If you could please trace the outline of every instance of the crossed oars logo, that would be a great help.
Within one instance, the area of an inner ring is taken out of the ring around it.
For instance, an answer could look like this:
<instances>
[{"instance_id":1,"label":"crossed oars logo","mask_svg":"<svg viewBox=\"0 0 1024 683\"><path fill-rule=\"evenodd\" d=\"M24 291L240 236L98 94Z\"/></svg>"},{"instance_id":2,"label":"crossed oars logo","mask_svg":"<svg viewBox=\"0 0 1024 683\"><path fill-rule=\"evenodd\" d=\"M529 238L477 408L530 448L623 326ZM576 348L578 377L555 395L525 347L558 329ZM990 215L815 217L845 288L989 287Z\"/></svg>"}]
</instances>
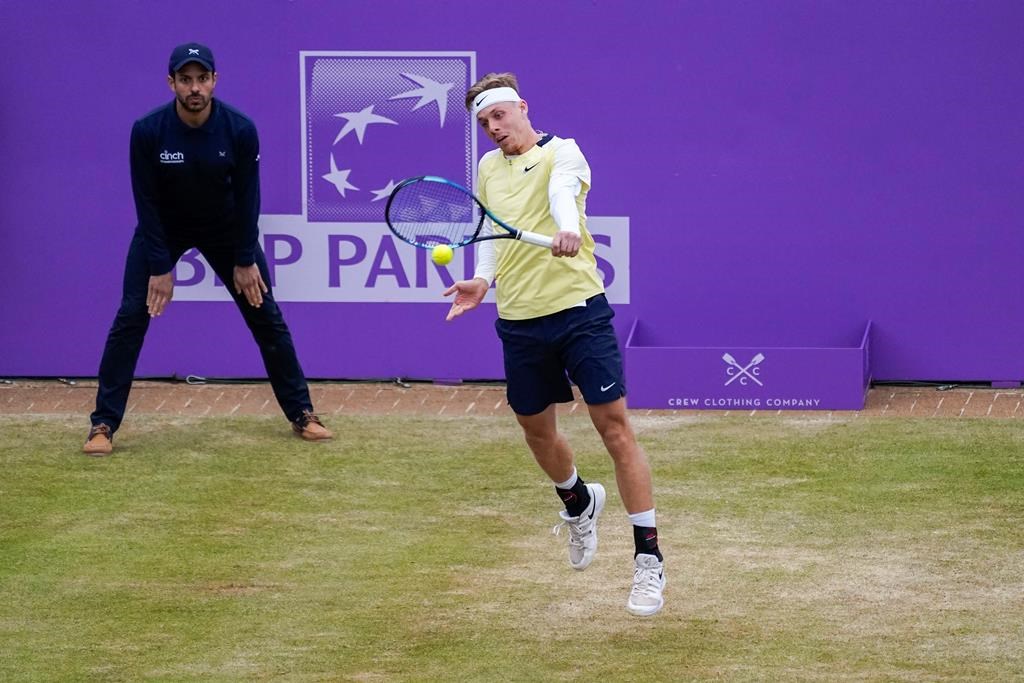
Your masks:
<instances>
[{"instance_id":1,"label":"crossed oars logo","mask_svg":"<svg viewBox=\"0 0 1024 683\"><path fill-rule=\"evenodd\" d=\"M730 377L725 383L725 387L739 379L741 384L746 385L748 378L763 388L763 383L755 376L759 374L760 368L756 367L766 358L762 353L757 353L746 366L740 365L730 353L724 353L722 358L728 365L726 372Z\"/></svg>"}]
</instances>

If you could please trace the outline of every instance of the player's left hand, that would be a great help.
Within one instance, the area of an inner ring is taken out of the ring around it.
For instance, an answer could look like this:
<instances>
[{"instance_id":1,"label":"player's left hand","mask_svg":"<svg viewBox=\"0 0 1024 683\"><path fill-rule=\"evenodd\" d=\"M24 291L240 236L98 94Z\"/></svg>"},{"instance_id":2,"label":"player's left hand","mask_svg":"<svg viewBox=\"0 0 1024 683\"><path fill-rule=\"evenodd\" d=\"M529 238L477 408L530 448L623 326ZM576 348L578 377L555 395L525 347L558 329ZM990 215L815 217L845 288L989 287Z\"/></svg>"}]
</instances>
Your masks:
<instances>
[{"instance_id":1,"label":"player's left hand","mask_svg":"<svg viewBox=\"0 0 1024 683\"><path fill-rule=\"evenodd\" d=\"M446 321L450 321L466 312L475 308L484 298L489 288L489 283L481 278L474 278L470 280L457 281L443 292L443 296L449 296L455 294L454 300L446 317Z\"/></svg>"},{"instance_id":2,"label":"player's left hand","mask_svg":"<svg viewBox=\"0 0 1024 683\"><path fill-rule=\"evenodd\" d=\"M552 256L559 257L575 257L578 253L582 240L581 235L570 231L559 231L553 238L551 250Z\"/></svg>"},{"instance_id":3,"label":"player's left hand","mask_svg":"<svg viewBox=\"0 0 1024 683\"><path fill-rule=\"evenodd\" d=\"M261 276L257 265L254 264L249 266L235 266L233 274L234 285L237 293L244 295L248 303L254 307L261 307L263 300L262 295L269 291Z\"/></svg>"}]
</instances>

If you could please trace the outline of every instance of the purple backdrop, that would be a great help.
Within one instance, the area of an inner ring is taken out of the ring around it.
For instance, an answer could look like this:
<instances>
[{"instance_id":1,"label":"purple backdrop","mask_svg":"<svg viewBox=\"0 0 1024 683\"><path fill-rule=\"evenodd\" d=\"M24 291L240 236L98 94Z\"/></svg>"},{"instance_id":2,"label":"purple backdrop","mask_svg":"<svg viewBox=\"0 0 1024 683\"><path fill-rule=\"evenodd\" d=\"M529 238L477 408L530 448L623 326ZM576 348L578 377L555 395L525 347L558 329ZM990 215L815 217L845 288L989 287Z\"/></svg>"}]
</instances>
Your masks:
<instances>
[{"instance_id":1,"label":"purple backdrop","mask_svg":"<svg viewBox=\"0 0 1024 683\"><path fill-rule=\"evenodd\" d=\"M516 70L537 128L577 138L595 172L590 215L629 218L630 303L617 306L621 340L638 319L651 343L669 347L804 347L857 337L872 322L871 375L877 380L1015 380L1024 378L1024 317L1020 313L1024 169L1024 40L1024 4L1015 0L976 2L720 2L534 1L496 7L460 0L447 3L294 1L209 2L193 9L126 0L67 3L15 0L0 4L9 77L0 114L0 244L5 262L0 270L0 376L93 376L119 298L121 271L134 220L128 173L128 136L132 120L170 97L163 74L170 47L187 39L207 42L218 59L218 96L251 115L262 135L263 214L297 215L304 209L301 51L472 53L477 76L492 70ZM503 376L490 306L451 325L443 322L447 304L286 302L283 307L310 378L495 378ZM261 376L263 372L255 346L229 303L178 301L151 327L139 375ZM428 171L432 147L406 149Z\"/></svg>"}]
</instances>

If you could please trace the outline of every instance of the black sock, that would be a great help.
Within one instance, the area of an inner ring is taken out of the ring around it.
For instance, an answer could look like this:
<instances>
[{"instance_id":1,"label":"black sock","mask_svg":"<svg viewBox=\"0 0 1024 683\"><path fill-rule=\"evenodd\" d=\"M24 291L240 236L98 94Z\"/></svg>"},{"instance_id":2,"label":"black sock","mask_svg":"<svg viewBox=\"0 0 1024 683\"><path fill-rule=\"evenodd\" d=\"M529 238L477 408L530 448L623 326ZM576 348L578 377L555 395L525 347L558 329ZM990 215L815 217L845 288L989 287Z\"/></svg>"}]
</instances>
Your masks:
<instances>
[{"instance_id":1,"label":"black sock","mask_svg":"<svg viewBox=\"0 0 1024 683\"><path fill-rule=\"evenodd\" d=\"M663 558L658 547L657 535L657 531L655 527L643 527L633 525L633 531L635 546L635 556L641 554L647 554L656 556L660 562Z\"/></svg>"},{"instance_id":2,"label":"black sock","mask_svg":"<svg viewBox=\"0 0 1024 683\"><path fill-rule=\"evenodd\" d=\"M569 489L555 488L557 494L564 504L568 515L571 517L577 517L581 515L590 503L590 495L582 478L578 477L576 483Z\"/></svg>"}]
</instances>

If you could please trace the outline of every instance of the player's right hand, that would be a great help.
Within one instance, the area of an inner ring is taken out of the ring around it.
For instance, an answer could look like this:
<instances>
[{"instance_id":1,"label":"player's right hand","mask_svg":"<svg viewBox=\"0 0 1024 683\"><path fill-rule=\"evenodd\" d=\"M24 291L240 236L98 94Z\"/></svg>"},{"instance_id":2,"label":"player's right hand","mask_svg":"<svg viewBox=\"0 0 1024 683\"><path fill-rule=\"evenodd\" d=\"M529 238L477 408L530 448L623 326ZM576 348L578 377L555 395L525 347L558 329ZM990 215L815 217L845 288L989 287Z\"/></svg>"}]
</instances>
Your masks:
<instances>
[{"instance_id":1,"label":"player's right hand","mask_svg":"<svg viewBox=\"0 0 1024 683\"><path fill-rule=\"evenodd\" d=\"M165 273L167 274L151 276L149 280L146 303L148 312L151 317L155 317L161 315L168 303L172 300L173 294L173 279L172 272Z\"/></svg>"},{"instance_id":2,"label":"player's right hand","mask_svg":"<svg viewBox=\"0 0 1024 683\"><path fill-rule=\"evenodd\" d=\"M477 306L485 297L490 284L481 278L473 278L475 279L457 281L443 292L444 297L455 294L451 307L446 317L446 321L450 321Z\"/></svg>"},{"instance_id":3,"label":"player's right hand","mask_svg":"<svg viewBox=\"0 0 1024 683\"><path fill-rule=\"evenodd\" d=\"M582 241L580 234L572 231L560 231L553 237L552 248L552 255L556 257L574 257L578 254Z\"/></svg>"}]
</instances>

